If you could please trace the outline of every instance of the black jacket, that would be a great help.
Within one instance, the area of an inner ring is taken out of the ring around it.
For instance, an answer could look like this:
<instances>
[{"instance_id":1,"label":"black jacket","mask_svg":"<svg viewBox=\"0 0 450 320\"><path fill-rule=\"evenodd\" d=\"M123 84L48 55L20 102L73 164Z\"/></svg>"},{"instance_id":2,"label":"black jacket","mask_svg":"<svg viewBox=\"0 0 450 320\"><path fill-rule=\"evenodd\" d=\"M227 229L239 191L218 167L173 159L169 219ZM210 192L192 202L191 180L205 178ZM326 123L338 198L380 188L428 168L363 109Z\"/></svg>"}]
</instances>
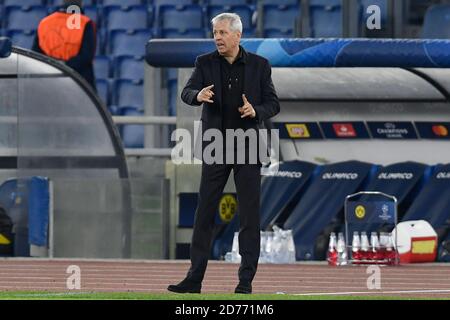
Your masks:
<instances>
[{"instance_id":1,"label":"black jacket","mask_svg":"<svg viewBox=\"0 0 450 320\"><path fill-rule=\"evenodd\" d=\"M252 128L256 129L260 128L260 124L266 120L276 115L280 110L278 99L271 77L271 66L266 58L244 51L245 61L244 92L248 100L252 105L256 112L256 118L246 117L244 130ZM220 62L220 57L217 51L199 56L195 62L195 68L191 76L181 94L182 100L189 105L196 106L200 105L197 100L197 95L201 89L214 83L213 93L214 91L213 104L208 103L204 103L201 119L203 131L212 128L222 130L222 90Z\"/></svg>"}]
</instances>

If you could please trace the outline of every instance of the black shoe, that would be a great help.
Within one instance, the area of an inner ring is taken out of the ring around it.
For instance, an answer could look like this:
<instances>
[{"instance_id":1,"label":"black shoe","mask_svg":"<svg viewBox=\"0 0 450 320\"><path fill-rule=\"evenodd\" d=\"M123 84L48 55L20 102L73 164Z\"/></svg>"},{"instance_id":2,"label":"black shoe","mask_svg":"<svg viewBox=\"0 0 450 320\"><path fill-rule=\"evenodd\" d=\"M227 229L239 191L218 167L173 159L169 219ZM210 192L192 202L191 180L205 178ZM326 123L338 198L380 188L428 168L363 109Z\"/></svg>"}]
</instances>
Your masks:
<instances>
[{"instance_id":1,"label":"black shoe","mask_svg":"<svg viewBox=\"0 0 450 320\"><path fill-rule=\"evenodd\" d=\"M176 285L169 285L167 289L169 291L179 293L200 293L201 291L201 283L192 281L192 280L186 278L178 284Z\"/></svg>"},{"instance_id":2,"label":"black shoe","mask_svg":"<svg viewBox=\"0 0 450 320\"><path fill-rule=\"evenodd\" d=\"M235 293L240 294L251 294L252 292L252 287L251 283L245 282L239 282L235 290Z\"/></svg>"}]
</instances>

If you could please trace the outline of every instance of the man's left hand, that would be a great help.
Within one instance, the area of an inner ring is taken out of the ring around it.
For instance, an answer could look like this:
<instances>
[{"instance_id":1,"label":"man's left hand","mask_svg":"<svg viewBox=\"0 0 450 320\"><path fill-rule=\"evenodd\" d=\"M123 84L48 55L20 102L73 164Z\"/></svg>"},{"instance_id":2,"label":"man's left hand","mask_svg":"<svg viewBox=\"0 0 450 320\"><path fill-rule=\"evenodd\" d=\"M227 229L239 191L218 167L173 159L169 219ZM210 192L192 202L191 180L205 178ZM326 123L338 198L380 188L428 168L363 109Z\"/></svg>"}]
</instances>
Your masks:
<instances>
[{"instance_id":1,"label":"man's left hand","mask_svg":"<svg viewBox=\"0 0 450 320\"><path fill-rule=\"evenodd\" d=\"M241 108L238 109L241 114L241 118L243 118L248 117L253 118L256 116L256 112L253 107L249 102L246 97L244 93L242 96L242 97L244 104Z\"/></svg>"}]
</instances>

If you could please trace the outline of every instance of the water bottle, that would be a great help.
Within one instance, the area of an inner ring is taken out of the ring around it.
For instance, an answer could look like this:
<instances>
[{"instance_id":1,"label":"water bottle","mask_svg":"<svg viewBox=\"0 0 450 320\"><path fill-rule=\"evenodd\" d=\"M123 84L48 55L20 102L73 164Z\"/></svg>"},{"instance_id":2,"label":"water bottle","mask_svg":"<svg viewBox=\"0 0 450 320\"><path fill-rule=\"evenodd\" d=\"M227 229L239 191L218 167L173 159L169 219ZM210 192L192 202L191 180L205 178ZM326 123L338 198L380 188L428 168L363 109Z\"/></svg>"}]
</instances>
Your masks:
<instances>
[{"instance_id":1,"label":"water bottle","mask_svg":"<svg viewBox=\"0 0 450 320\"><path fill-rule=\"evenodd\" d=\"M225 255L224 260L227 262L233 262L233 259L232 252L227 252Z\"/></svg>"},{"instance_id":2,"label":"water bottle","mask_svg":"<svg viewBox=\"0 0 450 320\"><path fill-rule=\"evenodd\" d=\"M380 261L381 259L383 263L388 263L387 252L387 248L389 243L389 237L388 233L384 232L380 232L379 245L379 249Z\"/></svg>"},{"instance_id":3,"label":"water bottle","mask_svg":"<svg viewBox=\"0 0 450 320\"><path fill-rule=\"evenodd\" d=\"M337 264L341 266L344 265L346 265L348 263L348 259L347 252L346 243L344 239L344 236L342 232L341 231L338 235L337 248L337 256L338 254Z\"/></svg>"},{"instance_id":4,"label":"water bottle","mask_svg":"<svg viewBox=\"0 0 450 320\"><path fill-rule=\"evenodd\" d=\"M273 232L268 232L267 235L265 250L265 254L267 263L272 263L274 262L273 239Z\"/></svg>"},{"instance_id":5,"label":"water bottle","mask_svg":"<svg viewBox=\"0 0 450 320\"><path fill-rule=\"evenodd\" d=\"M332 266L336 266L337 264L337 260L336 241L336 235L333 231L330 235L329 246L327 254L327 258L328 264Z\"/></svg>"},{"instance_id":6,"label":"water bottle","mask_svg":"<svg viewBox=\"0 0 450 320\"><path fill-rule=\"evenodd\" d=\"M353 233L352 246L352 257L353 263L358 264L360 263L362 259L361 256L361 240L359 234L360 233L356 231Z\"/></svg>"},{"instance_id":7,"label":"water bottle","mask_svg":"<svg viewBox=\"0 0 450 320\"><path fill-rule=\"evenodd\" d=\"M272 249L272 263L284 263L283 249L282 242L282 235L279 227L275 228L274 229L274 230L271 249Z\"/></svg>"},{"instance_id":8,"label":"water bottle","mask_svg":"<svg viewBox=\"0 0 450 320\"><path fill-rule=\"evenodd\" d=\"M292 233L292 230L287 230L286 232L286 236L287 250L288 252L287 257L288 255L287 263L295 263L296 260L295 245Z\"/></svg>"},{"instance_id":9,"label":"water bottle","mask_svg":"<svg viewBox=\"0 0 450 320\"><path fill-rule=\"evenodd\" d=\"M279 244L279 248L277 260L278 263L284 263L284 264L293 262L292 261L292 257L291 253L293 252L291 247L289 235L291 234L291 230L284 230L280 229L275 232L276 238L278 238ZM294 260L295 262L295 258L294 256Z\"/></svg>"},{"instance_id":10,"label":"water bottle","mask_svg":"<svg viewBox=\"0 0 450 320\"><path fill-rule=\"evenodd\" d=\"M393 243L392 236L388 234L387 237L386 255L387 263L390 265L394 265L398 263L398 259L397 252L393 245Z\"/></svg>"},{"instance_id":11,"label":"water bottle","mask_svg":"<svg viewBox=\"0 0 450 320\"><path fill-rule=\"evenodd\" d=\"M361 260L363 260L365 261L370 259L370 255L369 248L370 247L368 237L366 232L364 231L362 232L361 233Z\"/></svg>"},{"instance_id":12,"label":"water bottle","mask_svg":"<svg viewBox=\"0 0 450 320\"><path fill-rule=\"evenodd\" d=\"M267 262L266 253L265 249L267 241L267 232L265 231L261 231L260 234L260 252L259 263L265 263Z\"/></svg>"},{"instance_id":13,"label":"water bottle","mask_svg":"<svg viewBox=\"0 0 450 320\"><path fill-rule=\"evenodd\" d=\"M241 259L241 257L239 253L239 232L235 232L234 235L232 247L232 256L231 258L232 262L239 263Z\"/></svg>"},{"instance_id":14,"label":"water bottle","mask_svg":"<svg viewBox=\"0 0 450 320\"><path fill-rule=\"evenodd\" d=\"M371 242L372 260L376 261L377 263L380 259L380 246L378 237L377 232L372 232L370 242Z\"/></svg>"}]
</instances>

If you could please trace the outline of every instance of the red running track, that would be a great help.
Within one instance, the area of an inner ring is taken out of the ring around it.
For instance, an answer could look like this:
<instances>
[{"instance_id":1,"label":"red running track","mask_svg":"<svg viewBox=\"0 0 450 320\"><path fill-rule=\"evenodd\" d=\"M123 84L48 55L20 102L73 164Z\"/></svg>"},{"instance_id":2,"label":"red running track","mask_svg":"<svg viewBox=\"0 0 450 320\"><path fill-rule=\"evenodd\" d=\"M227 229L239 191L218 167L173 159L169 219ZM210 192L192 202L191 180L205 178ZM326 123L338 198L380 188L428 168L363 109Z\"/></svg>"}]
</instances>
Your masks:
<instances>
[{"instance_id":1,"label":"red running track","mask_svg":"<svg viewBox=\"0 0 450 320\"><path fill-rule=\"evenodd\" d=\"M450 264L414 264L391 267L380 267L380 288L368 288L368 278L374 275L364 266L330 267L322 263L297 263L288 265L260 264L253 285L254 293L316 294L339 295L377 295L450 298ZM166 293L167 285L177 283L184 277L189 266L189 261L180 261L92 260L8 258L0 260L0 291L27 291L74 292L67 288L67 280L70 275L66 269L72 265L79 266L81 271L81 292L127 292ZM232 293L237 283L238 265L217 261L210 261L203 284L202 293ZM373 281L369 281L372 286L377 284Z\"/></svg>"}]
</instances>

